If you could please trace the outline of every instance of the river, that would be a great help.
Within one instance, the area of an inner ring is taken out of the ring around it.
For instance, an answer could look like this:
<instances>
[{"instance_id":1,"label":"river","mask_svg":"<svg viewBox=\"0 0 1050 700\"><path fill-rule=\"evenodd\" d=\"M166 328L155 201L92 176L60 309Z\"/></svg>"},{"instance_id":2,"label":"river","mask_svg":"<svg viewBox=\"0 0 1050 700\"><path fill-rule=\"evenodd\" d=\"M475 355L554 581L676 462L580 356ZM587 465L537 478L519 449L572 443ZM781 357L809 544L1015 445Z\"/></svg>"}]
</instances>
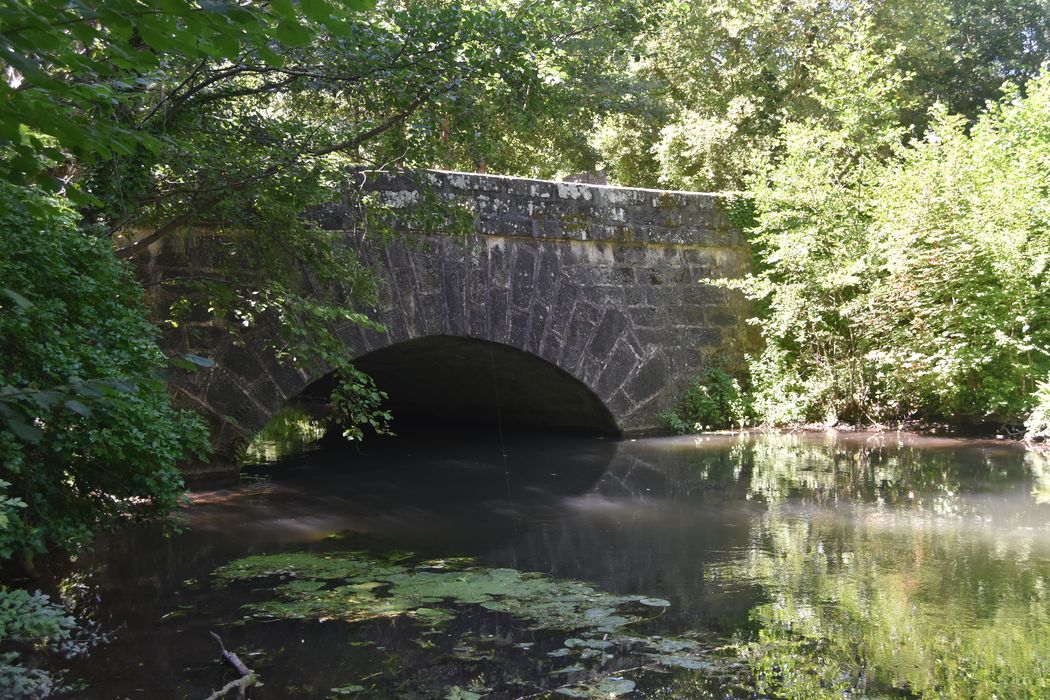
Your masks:
<instances>
[{"instance_id":1,"label":"river","mask_svg":"<svg viewBox=\"0 0 1050 700\"><path fill-rule=\"evenodd\" d=\"M260 676L259 698L399 697L418 698L633 697L1027 697L1050 697L1050 457L1005 442L944 439L893 433L718 435L619 441L593 438L431 436L373 445L328 445L250 469L236 487L194 489L178 535L140 528L104 538L79 557L66 585L111 639L73 667L77 698L203 698L233 677L217 659L212 630ZM510 581L502 593L493 581Z\"/></svg>"}]
</instances>

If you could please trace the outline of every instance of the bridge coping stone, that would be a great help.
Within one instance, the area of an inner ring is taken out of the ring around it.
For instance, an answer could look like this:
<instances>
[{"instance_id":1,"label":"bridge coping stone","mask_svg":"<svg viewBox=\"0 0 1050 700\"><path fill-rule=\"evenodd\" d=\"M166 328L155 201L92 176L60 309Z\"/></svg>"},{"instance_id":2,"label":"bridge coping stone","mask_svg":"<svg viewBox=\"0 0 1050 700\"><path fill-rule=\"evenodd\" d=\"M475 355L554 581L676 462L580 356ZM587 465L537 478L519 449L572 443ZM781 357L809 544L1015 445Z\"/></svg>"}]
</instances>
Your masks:
<instances>
[{"instance_id":1,"label":"bridge coping stone","mask_svg":"<svg viewBox=\"0 0 1050 700\"><path fill-rule=\"evenodd\" d=\"M519 178L497 175L430 170L419 172L385 172L357 171L357 188L378 194L382 203L393 210L408 210L424 200L423 191L428 188L436 195L470 206L473 214L475 231L480 234L587 241L607 241L627 245L647 244L732 247L747 245L741 234L730 222L724 212L726 194L671 191ZM325 229L340 230L353 228L356 216L348 201L319 208L313 215Z\"/></svg>"}]
</instances>

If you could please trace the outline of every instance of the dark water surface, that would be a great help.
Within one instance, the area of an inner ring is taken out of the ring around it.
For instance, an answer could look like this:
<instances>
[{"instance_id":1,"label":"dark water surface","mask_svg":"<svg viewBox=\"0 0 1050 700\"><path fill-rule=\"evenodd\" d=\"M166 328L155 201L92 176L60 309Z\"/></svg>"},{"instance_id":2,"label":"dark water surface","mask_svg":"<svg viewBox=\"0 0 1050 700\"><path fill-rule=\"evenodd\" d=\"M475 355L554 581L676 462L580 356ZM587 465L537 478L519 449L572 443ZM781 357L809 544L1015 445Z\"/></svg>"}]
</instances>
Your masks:
<instances>
[{"instance_id":1,"label":"dark water surface","mask_svg":"<svg viewBox=\"0 0 1050 700\"><path fill-rule=\"evenodd\" d=\"M1050 457L1001 443L859 433L690 437L631 441L516 438L503 449L493 437L465 442L434 439L375 447L323 449L257 469L237 487L194 491L182 533L169 538L139 530L103 540L80 560L73 584L99 598L96 616L113 638L74 670L88 685L77 698L204 698L232 677L215 659L214 629L264 681L257 697L564 697L553 691L600 698L636 686L626 697L787 696L1050 697ZM620 646L581 657L561 651L569 635L478 605L453 605L454 620L430 629L408 614L364 620L259 618L242 606L273 597L276 579L221 583L213 571L248 554L349 551L412 552L419 558L473 557L481 567L503 567L581 581L600 591L668 600L647 622L629 624L631 634L685 638L694 645L685 664L660 664Z\"/></svg>"}]
</instances>

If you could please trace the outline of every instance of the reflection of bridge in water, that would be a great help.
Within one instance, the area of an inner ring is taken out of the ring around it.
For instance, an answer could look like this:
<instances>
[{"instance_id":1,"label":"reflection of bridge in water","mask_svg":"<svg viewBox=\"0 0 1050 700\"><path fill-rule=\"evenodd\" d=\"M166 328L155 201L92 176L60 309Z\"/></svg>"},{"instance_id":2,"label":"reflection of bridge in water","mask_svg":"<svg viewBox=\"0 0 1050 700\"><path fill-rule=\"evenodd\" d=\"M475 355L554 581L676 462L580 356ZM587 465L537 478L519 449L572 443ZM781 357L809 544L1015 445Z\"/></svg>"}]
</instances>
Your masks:
<instances>
[{"instance_id":1,"label":"reflection of bridge in water","mask_svg":"<svg viewBox=\"0 0 1050 700\"><path fill-rule=\"evenodd\" d=\"M407 234L383 246L357 233L350 208L332 205L318 217L325 229L346 231L347 240L385 283L381 303L369 314L385 326L384 334L347 326L340 335L359 363L390 395L397 412L435 417L459 413L470 423L491 420L496 393L507 420L542 427L587 429L595 432L637 434L661 428L660 417L680 396L690 378L714 356L737 356L744 341L746 306L742 296L703 282L745 274L749 255L741 234L729 224L719 195L659 191L433 171L422 179L388 175L372 178L364 185L393 209L415 206L424 188L469 207L474 213L474 234L465 236ZM266 327L250 328L236 336L203 322L185 324L166 335L166 349L214 357L217 369L180 379L175 391L180 403L200 409L212 422L216 456L225 461L284 404L325 379L323 370L312 376L289 369L262 350ZM208 238L165 239L156 249L146 273L162 279L167 271L206 264Z\"/></svg>"}]
</instances>

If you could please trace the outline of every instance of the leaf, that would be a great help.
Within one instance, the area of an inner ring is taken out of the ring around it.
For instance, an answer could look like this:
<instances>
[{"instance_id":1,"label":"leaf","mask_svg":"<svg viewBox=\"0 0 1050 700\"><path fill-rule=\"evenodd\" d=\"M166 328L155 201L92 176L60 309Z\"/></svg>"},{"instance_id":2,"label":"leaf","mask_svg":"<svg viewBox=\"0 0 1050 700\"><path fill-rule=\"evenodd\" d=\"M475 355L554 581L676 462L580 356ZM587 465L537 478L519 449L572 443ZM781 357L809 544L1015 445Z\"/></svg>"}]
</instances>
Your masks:
<instances>
[{"instance_id":1,"label":"leaf","mask_svg":"<svg viewBox=\"0 0 1050 700\"><path fill-rule=\"evenodd\" d=\"M604 696L611 697L616 697L630 693L635 689L635 683L631 680L615 678L611 678L603 681L597 685L596 690Z\"/></svg>"},{"instance_id":2,"label":"leaf","mask_svg":"<svg viewBox=\"0 0 1050 700\"><path fill-rule=\"evenodd\" d=\"M82 416L87 417L91 415L91 409L83 403L75 399L71 399L64 402L64 405L70 410Z\"/></svg>"},{"instance_id":3,"label":"leaf","mask_svg":"<svg viewBox=\"0 0 1050 700\"><path fill-rule=\"evenodd\" d=\"M215 366L215 361L193 354L186 354L179 357L169 357L168 361L170 365L179 369L190 371L195 371L201 368L211 368Z\"/></svg>"},{"instance_id":4,"label":"leaf","mask_svg":"<svg viewBox=\"0 0 1050 700\"><path fill-rule=\"evenodd\" d=\"M7 429L19 439L30 444L37 444L43 439L43 432L39 427L27 423L17 416L9 416L5 422Z\"/></svg>"},{"instance_id":5,"label":"leaf","mask_svg":"<svg viewBox=\"0 0 1050 700\"><path fill-rule=\"evenodd\" d=\"M331 8L325 0L300 0L300 7L304 16L316 22L325 23L331 16Z\"/></svg>"},{"instance_id":6,"label":"leaf","mask_svg":"<svg viewBox=\"0 0 1050 700\"><path fill-rule=\"evenodd\" d=\"M274 29L274 37L283 44L290 47L305 47L312 41L314 34L311 30L295 21L287 20L282 20Z\"/></svg>"},{"instance_id":7,"label":"leaf","mask_svg":"<svg viewBox=\"0 0 1050 700\"><path fill-rule=\"evenodd\" d=\"M655 598L642 598L637 601L641 604L652 607L668 607L672 604L668 601L663 599Z\"/></svg>"},{"instance_id":8,"label":"leaf","mask_svg":"<svg viewBox=\"0 0 1050 700\"><path fill-rule=\"evenodd\" d=\"M295 18L295 12L293 4L290 0L271 0L270 4L270 8L273 13L283 18Z\"/></svg>"},{"instance_id":9,"label":"leaf","mask_svg":"<svg viewBox=\"0 0 1050 700\"><path fill-rule=\"evenodd\" d=\"M33 303L18 293L6 288L0 288L0 293L13 301L21 309L25 310L33 306Z\"/></svg>"},{"instance_id":10,"label":"leaf","mask_svg":"<svg viewBox=\"0 0 1050 700\"><path fill-rule=\"evenodd\" d=\"M148 45L159 52L166 52L172 46L172 38L170 33L166 32L164 26L155 26L151 23L143 22L137 28L139 34Z\"/></svg>"}]
</instances>

